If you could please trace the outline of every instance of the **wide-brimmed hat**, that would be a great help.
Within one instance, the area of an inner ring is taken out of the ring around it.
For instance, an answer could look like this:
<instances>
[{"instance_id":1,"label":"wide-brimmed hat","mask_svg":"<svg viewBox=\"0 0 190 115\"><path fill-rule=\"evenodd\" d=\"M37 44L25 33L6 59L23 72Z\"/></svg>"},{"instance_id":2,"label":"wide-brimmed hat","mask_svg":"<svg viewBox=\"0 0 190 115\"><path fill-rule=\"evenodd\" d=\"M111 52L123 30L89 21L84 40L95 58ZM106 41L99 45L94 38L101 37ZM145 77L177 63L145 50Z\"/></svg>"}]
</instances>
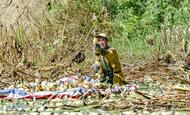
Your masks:
<instances>
[{"instance_id":1,"label":"wide-brimmed hat","mask_svg":"<svg viewBox=\"0 0 190 115\"><path fill-rule=\"evenodd\" d=\"M106 33L101 33L96 36L98 38L102 37L107 39L108 38Z\"/></svg>"}]
</instances>

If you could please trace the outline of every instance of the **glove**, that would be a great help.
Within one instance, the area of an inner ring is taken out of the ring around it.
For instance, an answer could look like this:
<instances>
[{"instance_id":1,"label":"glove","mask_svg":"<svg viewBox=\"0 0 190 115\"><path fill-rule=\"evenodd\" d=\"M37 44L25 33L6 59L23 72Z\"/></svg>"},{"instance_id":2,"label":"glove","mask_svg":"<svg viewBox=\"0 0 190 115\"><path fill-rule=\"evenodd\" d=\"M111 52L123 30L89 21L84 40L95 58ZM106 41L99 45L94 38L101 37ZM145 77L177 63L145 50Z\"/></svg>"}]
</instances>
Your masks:
<instances>
[{"instance_id":1,"label":"glove","mask_svg":"<svg viewBox=\"0 0 190 115\"><path fill-rule=\"evenodd\" d=\"M98 55L101 53L101 48L99 44L95 44L94 51L95 49L95 54Z\"/></svg>"},{"instance_id":2,"label":"glove","mask_svg":"<svg viewBox=\"0 0 190 115\"><path fill-rule=\"evenodd\" d=\"M96 44L94 50L95 48L95 52L96 56L98 53L99 55L102 54L100 55L105 56L107 53L107 51L102 48L101 47L99 44Z\"/></svg>"}]
</instances>

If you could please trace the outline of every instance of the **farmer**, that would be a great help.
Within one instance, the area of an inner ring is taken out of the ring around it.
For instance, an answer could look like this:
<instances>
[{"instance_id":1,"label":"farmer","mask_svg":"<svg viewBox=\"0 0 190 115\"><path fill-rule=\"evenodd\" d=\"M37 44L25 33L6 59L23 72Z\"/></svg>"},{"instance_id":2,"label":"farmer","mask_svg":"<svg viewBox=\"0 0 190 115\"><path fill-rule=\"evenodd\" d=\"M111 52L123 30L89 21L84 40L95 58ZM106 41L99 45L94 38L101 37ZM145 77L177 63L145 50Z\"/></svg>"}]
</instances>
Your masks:
<instances>
[{"instance_id":1,"label":"farmer","mask_svg":"<svg viewBox=\"0 0 190 115\"><path fill-rule=\"evenodd\" d=\"M95 61L94 70L95 74L99 77L100 82L105 82L111 84L116 84L121 85L125 83L124 76L121 70L121 66L118 55L116 49L109 46L108 43L109 41L107 36L106 33L100 33L98 36L94 37L93 43L94 45L95 54L96 58Z\"/></svg>"}]
</instances>

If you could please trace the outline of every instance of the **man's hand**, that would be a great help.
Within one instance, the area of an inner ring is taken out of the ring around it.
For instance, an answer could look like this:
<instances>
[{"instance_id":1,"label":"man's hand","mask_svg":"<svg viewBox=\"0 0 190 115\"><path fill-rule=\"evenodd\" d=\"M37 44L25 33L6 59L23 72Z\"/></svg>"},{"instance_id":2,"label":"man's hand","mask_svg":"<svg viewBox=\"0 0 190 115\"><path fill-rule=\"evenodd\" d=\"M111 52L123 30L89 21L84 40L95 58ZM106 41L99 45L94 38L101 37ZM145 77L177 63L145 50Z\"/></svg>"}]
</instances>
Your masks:
<instances>
[{"instance_id":1,"label":"man's hand","mask_svg":"<svg viewBox=\"0 0 190 115\"><path fill-rule=\"evenodd\" d=\"M101 47L99 44L96 44L94 49L95 51L96 56L97 55L102 54L100 55L104 56L109 52L102 48Z\"/></svg>"},{"instance_id":2,"label":"man's hand","mask_svg":"<svg viewBox=\"0 0 190 115\"><path fill-rule=\"evenodd\" d=\"M99 44L95 44L94 49L96 55L102 54L101 53L101 49L102 50Z\"/></svg>"},{"instance_id":3,"label":"man's hand","mask_svg":"<svg viewBox=\"0 0 190 115\"><path fill-rule=\"evenodd\" d=\"M95 49L98 49L102 47L98 44L95 44Z\"/></svg>"}]
</instances>

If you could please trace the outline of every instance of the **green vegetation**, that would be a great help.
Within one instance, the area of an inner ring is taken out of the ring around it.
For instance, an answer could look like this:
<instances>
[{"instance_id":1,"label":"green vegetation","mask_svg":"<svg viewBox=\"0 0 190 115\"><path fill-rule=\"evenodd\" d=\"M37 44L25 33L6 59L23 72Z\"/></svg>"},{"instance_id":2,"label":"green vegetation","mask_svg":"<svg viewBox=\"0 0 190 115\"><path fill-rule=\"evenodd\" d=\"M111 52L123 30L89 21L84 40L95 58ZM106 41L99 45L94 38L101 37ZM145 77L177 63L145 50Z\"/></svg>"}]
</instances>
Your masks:
<instances>
[{"instance_id":1,"label":"green vegetation","mask_svg":"<svg viewBox=\"0 0 190 115\"><path fill-rule=\"evenodd\" d=\"M137 0L133 1L129 0L121 0L117 1L113 0L109 0L105 2L104 1L104 5L107 9L110 19L114 24L116 29L116 31L113 35L113 44L114 46L119 48L119 51L125 54L125 55L136 54L139 56L143 56L143 55L147 56L147 52L151 52L148 46L146 45L145 40L148 36L153 36L155 40L156 38L159 39L155 41L164 41L167 39L170 41L166 44L160 44L163 52L161 53L165 53L168 49L169 50L173 49L172 45L179 45L173 43L176 42L181 38L177 37L178 38L172 39L175 34L181 34L181 35L184 39L188 39L187 33L187 29L189 24L190 18L189 19L190 14L190 10L189 1L187 0L159 0L161 1L153 0ZM168 45L171 46L169 49L169 47L165 48L164 45ZM171 33L166 33L169 32ZM170 34L172 33L173 35Z\"/></svg>"}]
</instances>

